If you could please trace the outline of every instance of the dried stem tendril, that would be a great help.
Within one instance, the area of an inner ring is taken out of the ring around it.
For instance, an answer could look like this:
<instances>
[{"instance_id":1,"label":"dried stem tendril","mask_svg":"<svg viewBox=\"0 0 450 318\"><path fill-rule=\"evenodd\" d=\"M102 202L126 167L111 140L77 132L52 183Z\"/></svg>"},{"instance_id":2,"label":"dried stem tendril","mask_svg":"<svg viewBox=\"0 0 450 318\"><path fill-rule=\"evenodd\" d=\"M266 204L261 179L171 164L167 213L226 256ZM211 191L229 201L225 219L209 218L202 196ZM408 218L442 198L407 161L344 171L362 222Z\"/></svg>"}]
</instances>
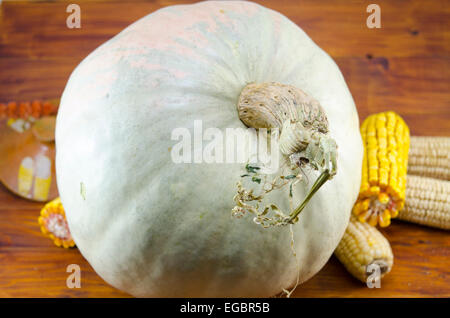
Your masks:
<instances>
[{"instance_id":1,"label":"dried stem tendril","mask_svg":"<svg viewBox=\"0 0 450 318\"><path fill-rule=\"evenodd\" d=\"M244 87L239 98L237 108L240 118L248 127L269 129L274 128L280 129L279 149L285 158L291 165L291 171L284 173L268 181L266 175L261 174L261 167L246 165L247 173L240 176L243 178L250 177L252 182L262 185L261 193L255 194L253 190L246 190L240 180L237 184L238 188L234 200L236 205L232 210L232 216L241 217L247 212L254 214L254 222L264 227L281 226L297 223L299 215L317 191L337 173L337 144L329 133L328 121L324 109L320 106L319 102L301 90L293 86L276 83L252 83ZM276 189L280 189L289 184L289 199L293 198L293 186L302 179L298 171L307 166L320 172L319 176L308 192L302 203L288 214L284 213L274 204L267 204L261 211L259 207L265 195Z\"/></svg>"}]
</instances>

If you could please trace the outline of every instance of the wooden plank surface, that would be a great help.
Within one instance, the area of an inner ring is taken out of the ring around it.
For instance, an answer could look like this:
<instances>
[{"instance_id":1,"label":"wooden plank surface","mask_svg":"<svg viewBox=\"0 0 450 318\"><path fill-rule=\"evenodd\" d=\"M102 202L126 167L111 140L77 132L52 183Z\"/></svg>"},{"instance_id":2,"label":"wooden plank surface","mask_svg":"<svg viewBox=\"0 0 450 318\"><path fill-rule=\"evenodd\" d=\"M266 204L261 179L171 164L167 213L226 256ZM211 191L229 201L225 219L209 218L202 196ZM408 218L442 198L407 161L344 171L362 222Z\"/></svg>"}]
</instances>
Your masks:
<instances>
[{"instance_id":1,"label":"wooden plank surface","mask_svg":"<svg viewBox=\"0 0 450 318\"><path fill-rule=\"evenodd\" d=\"M382 29L368 29L365 24L368 1L263 0L258 2L284 14L304 29L312 39L335 59L342 71L355 100L361 118L378 111L395 110L406 119L414 135L450 135L450 1L377 1L381 8ZM144 15L164 6L180 3L176 1L76 1L82 9L82 29L69 29L65 27L67 1L48 2L4 1L0 6L0 102L53 98L60 95L73 68L92 50ZM0 297L126 297L127 295L107 285L93 270L76 249L65 250L54 247L51 242L40 234L37 219L41 205L18 198L0 186ZM395 221L392 226L383 231L391 243L395 257L394 269L382 282L380 289L369 289L351 277L333 256L328 263L316 276L296 289L295 297L450 297L449 273L450 237L448 232ZM70 264L79 264L82 271L82 289L66 288L66 267Z\"/></svg>"}]
</instances>

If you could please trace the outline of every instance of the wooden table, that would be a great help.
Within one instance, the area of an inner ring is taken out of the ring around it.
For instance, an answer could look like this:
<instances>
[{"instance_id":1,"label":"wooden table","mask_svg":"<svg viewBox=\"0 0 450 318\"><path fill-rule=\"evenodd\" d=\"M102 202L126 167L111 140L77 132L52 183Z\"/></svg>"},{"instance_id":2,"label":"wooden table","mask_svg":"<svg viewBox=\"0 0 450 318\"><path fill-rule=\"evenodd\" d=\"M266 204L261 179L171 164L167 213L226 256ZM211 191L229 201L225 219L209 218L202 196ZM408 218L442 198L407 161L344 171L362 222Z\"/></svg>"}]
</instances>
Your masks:
<instances>
[{"instance_id":1,"label":"wooden table","mask_svg":"<svg viewBox=\"0 0 450 318\"><path fill-rule=\"evenodd\" d=\"M381 8L381 29L369 29L366 25L368 1L282 1L257 1L282 13L299 25L324 49L336 60L344 75L357 105L361 119L377 111L392 110L399 112L409 124L413 135L450 135L450 1L389 1L377 1ZM139 18L161 7L177 3L169 0L147 1L119 1L76 1L81 7L82 29L70 29L66 27L66 7L70 2L60 1L56 2L4 1L0 8L0 102L53 98L60 95L73 68L93 49ZM128 296L110 287L97 275L76 249L66 250L53 246L52 242L40 234L37 218L42 205L17 198L0 185L0 297L123 297ZM294 296L301 297L421 297L450 296L450 236L448 232L395 221L392 226L383 231L391 243L395 257L395 264L391 273L383 279L380 289L370 289L351 277L333 256L328 263L315 277L297 289ZM66 267L70 264L80 264L82 271L82 289L67 289L66 284Z\"/></svg>"}]
</instances>

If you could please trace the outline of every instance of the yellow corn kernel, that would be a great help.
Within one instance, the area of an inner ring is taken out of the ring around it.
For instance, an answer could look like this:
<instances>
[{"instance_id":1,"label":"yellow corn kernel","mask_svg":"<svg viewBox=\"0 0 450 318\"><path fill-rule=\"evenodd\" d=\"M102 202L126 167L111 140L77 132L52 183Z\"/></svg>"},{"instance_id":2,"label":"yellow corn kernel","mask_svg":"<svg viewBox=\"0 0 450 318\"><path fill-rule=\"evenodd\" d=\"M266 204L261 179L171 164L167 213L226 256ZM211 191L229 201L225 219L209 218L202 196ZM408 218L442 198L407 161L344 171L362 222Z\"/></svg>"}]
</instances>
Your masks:
<instances>
[{"instance_id":1,"label":"yellow corn kernel","mask_svg":"<svg viewBox=\"0 0 450 318\"><path fill-rule=\"evenodd\" d=\"M375 116L369 116L367 125L368 125L366 137L366 143L368 159L368 165L369 185L377 185L378 181L378 169L379 169L377 157L377 146L376 131L375 120L376 120Z\"/></svg>"},{"instance_id":2,"label":"yellow corn kernel","mask_svg":"<svg viewBox=\"0 0 450 318\"><path fill-rule=\"evenodd\" d=\"M368 220L368 224L370 224L372 226L376 226L378 222L378 215L374 213L372 213L369 218Z\"/></svg>"},{"instance_id":3,"label":"yellow corn kernel","mask_svg":"<svg viewBox=\"0 0 450 318\"><path fill-rule=\"evenodd\" d=\"M399 211L403 210L405 203L406 197L405 195L405 200L403 200L396 202L397 208L398 212Z\"/></svg>"},{"instance_id":4,"label":"yellow corn kernel","mask_svg":"<svg viewBox=\"0 0 450 318\"><path fill-rule=\"evenodd\" d=\"M387 204L388 203L390 198L389 198L388 194L387 194L383 192L378 195L378 201L383 204Z\"/></svg>"},{"instance_id":5,"label":"yellow corn kernel","mask_svg":"<svg viewBox=\"0 0 450 318\"><path fill-rule=\"evenodd\" d=\"M371 215L372 214L370 210L362 211L361 209L359 216L358 215L358 219L361 223L365 223L368 220Z\"/></svg>"},{"instance_id":6,"label":"yellow corn kernel","mask_svg":"<svg viewBox=\"0 0 450 318\"><path fill-rule=\"evenodd\" d=\"M377 156L379 163L379 185L384 188L388 185L389 164L389 160L387 158L387 131L386 122L387 122L385 114L383 113L377 115L376 118L377 140L378 142L378 151Z\"/></svg>"},{"instance_id":7,"label":"yellow corn kernel","mask_svg":"<svg viewBox=\"0 0 450 318\"><path fill-rule=\"evenodd\" d=\"M376 186L371 186L373 187L370 187L368 192L369 196L375 196L379 194L380 192L380 187Z\"/></svg>"},{"instance_id":8,"label":"yellow corn kernel","mask_svg":"<svg viewBox=\"0 0 450 318\"><path fill-rule=\"evenodd\" d=\"M382 214L379 215L379 217L378 221L381 227L386 227L390 225L391 217L391 211L387 209L385 209Z\"/></svg>"},{"instance_id":9,"label":"yellow corn kernel","mask_svg":"<svg viewBox=\"0 0 450 318\"><path fill-rule=\"evenodd\" d=\"M354 209L353 213L356 215L358 215L362 212L366 212L368 209L370 205L370 199L365 199L367 200L357 202L357 204L355 204L353 209Z\"/></svg>"},{"instance_id":10,"label":"yellow corn kernel","mask_svg":"<svg viewBox=\"0 0 450 318\"><path fill-rule=\"evenodd\" d=\"M364 199L366 200L362 201L361 207L363 211L367 211L370 205L370 199Z\"/></svg>"},{"instance_id":11,"label":"yellow corn kernel","mask_svg":"<svg viewBox=\"0 0 450 318\"><path fill-rule=\"evenodd\" d=\"M362 174L362 180L360 188L360 193L366 193L369 189L370 186L368 180L368 166L367 151L367 147L364 147L363 152ZM367 122L369 121L364 121L362 125L361 126L361 133L363 141L367 139Z\"/></svg>"},{"instance_id":12,"label":"yellow corn kernel","mask_svg":"<svg viewBox=\"0 0 450 318\"><path fill-rule=\"evenodd\" d=\"M398 216L399 212L399 210L395 209L389 210L390 212L391 219L392 218L396 218ZM403 206L402 207L403 209Z\"/></svg>"},{"instance_id":13,"label":"yellow corn kernel","mask_svg":"<svg viewBox=\"0 0 450 318\"><path fill-rule=\"evenodd\" d=\"M354 215L358 215L363 211L362 208L362 203L361 201L357 201L353 207L353 209L352 210Z\"/></svg>"}]
</instances>

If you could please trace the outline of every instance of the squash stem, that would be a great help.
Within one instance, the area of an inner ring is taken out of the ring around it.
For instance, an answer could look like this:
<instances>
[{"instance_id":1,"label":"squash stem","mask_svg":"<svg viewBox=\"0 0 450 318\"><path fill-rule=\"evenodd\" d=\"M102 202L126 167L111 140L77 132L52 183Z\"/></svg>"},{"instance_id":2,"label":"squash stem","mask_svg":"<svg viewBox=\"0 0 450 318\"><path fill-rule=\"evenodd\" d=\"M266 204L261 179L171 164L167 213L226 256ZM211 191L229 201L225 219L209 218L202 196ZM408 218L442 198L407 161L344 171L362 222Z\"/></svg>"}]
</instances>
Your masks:
<instances>
[{"instance_id":1,"label":"squash stem","mask_svg":"<svg viewBox=\"0 0 450 318\"><path fill-rule=\"evenodd\" d=\"M309 191L309 192L301 204L290 214L290 218L287 223L293 223L293 222L302 211L305 207L309 201L314 195L321 187L324 183L330 179L330 173L328 169L325 169L319 176Z\"/></svg>"}]
</instances>

